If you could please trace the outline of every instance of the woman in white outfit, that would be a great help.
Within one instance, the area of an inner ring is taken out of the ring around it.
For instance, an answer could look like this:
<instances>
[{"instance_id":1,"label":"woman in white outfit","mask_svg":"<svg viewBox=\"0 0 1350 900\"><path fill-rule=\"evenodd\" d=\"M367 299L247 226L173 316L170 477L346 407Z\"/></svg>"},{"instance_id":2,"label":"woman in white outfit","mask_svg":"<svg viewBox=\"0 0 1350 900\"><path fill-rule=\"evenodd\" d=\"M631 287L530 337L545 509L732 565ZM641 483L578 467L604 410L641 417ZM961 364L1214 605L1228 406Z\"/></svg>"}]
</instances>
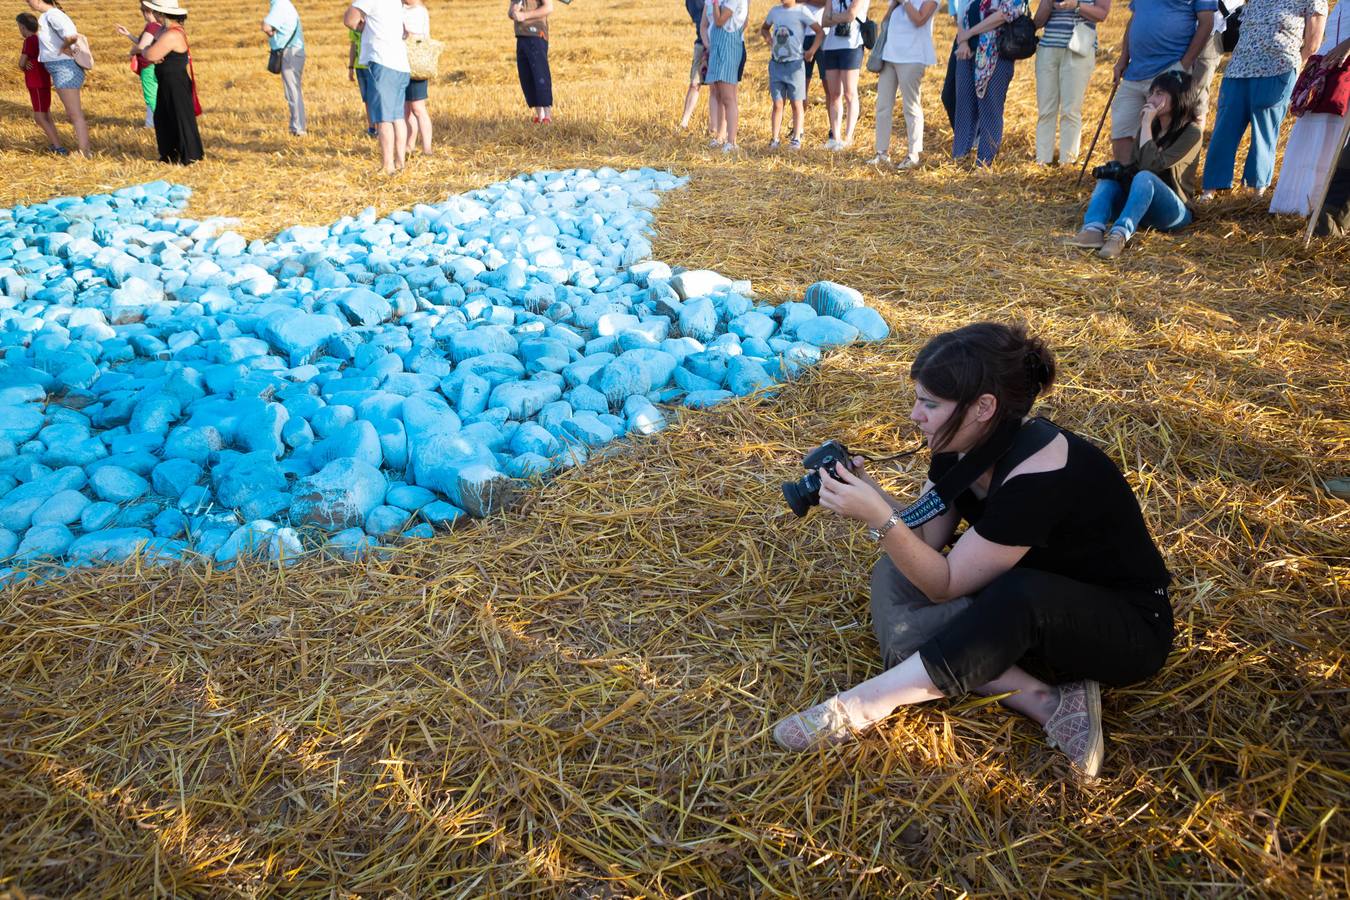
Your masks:
<instances>
[{"instance_id":1,"label":"woman in white outfit","mask_svg":"<svg viewBox=\"0 0 1350 900\"><path fill-rule=\"evenodd\" d=\"M891 0L887 15L886 40L882 48L882 68L879 74L877 92L875 145L876 153L872 164L888 163L897 88L900 93L908 146L906 157L896 167L906 169L918 164L923 145L924 123L920 92L921 82L926 68L936 63L932 32L934 15L938 5L936 0Z\"/></svg>"},{"instance_id":2,"label":"woman in white outfit","mask_svg":"<svg viewBox=\"0 0 1350 900\"><path fill-rule=\"evenodd\" d=\"M1308 112L1296 120L1287 143L1269 211L1275 214L1294 214L1307 217L1312 214L1311 206L1315 202L1311 195L1318 187L1329 169L1335 166L1341 148L1335 145L1344 123L1344 116ZM1317 52L1325 57L1336 56L1343 60L1350 55L1350 4L1342 0L1329 11L1321 46Z\"/></svg>"}]
</instances>

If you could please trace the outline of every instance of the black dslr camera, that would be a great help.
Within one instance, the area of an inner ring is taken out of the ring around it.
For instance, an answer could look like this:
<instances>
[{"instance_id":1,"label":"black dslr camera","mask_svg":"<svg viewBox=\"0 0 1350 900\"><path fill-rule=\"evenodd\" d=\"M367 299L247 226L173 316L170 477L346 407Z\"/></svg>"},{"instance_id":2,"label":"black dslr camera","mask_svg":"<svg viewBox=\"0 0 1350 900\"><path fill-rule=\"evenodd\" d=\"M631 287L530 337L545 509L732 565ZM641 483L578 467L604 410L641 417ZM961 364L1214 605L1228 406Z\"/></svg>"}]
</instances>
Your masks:
<instances>
[{"instance_id":1,"label":"black dslr camera","mask_svg":"<svg viewBox=\"0 0 1350 900\"><path fill-rule=\"evenodd\" d=\"M835 465L841 465L848 471L853 471L850 452L841 442L831 440L812 450L804 457L802 465L809 472L798 481L782 484L782 492L789 507L799 517L806 516L811 507L819 504L820 478L816 471L822 469L829 473L837 480L843 481L835 472Z\"/></svg>"},{"instance_id":2,"label":"black dslr camera","mask_svg":"<svg viewBox=\"0 0 1350 900\"><path fill-rule=\"evenodd\" d=\"M1094 178L1101 180L1110 180L1128 184L1137 172L1137 168L1134 164L1124 165L1114 159L1104 164L1093 168L1092 173Z\"/></svg>"},{"instance_id":3,"label":"black dslr camera","mask_svg":"<svg viewBox=\"0 0 1350 900\"><path fill-rule=\"evenodd\" d=\"M853 21L837 23L833 26L833 34L838 37L849 38L852 34Z\"/></svg>"}]
</instances>

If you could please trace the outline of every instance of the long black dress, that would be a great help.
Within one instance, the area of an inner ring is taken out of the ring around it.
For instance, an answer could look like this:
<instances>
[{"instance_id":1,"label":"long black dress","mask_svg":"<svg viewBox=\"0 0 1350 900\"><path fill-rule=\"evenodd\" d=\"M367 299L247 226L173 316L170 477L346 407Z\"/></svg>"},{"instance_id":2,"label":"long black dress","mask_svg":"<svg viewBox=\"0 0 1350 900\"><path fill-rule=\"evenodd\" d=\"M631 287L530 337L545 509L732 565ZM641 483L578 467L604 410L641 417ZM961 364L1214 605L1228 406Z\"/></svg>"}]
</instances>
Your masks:
<instances>
[{"instance_id":1,"label":"long black dress","mask_svg":"<svg viewBox=\"0 0 1350 900\"><path fill-rule=\"evenodd\" d=\"M174 51L155 65L158 86L154 122L159 153L161 162L188 165L203 158L204 153L195 113L192 79L189 74L187 53Z\"/></svg>"}]
</instances>

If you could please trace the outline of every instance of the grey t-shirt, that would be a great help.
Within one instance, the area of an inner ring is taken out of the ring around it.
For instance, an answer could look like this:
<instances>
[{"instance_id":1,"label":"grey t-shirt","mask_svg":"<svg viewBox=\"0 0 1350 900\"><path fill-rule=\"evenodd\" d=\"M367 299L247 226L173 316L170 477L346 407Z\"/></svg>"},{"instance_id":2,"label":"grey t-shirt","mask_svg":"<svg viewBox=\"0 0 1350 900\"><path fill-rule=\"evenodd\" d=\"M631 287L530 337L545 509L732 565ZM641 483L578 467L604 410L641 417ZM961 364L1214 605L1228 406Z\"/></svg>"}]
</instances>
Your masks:
<instances>
[{"instance_id":1,"label":"grey t-shirt","mask_svg":"<svg viewBox=\"0 0 1350 900\"><path fill-rule=\"evenodd\" d=\"M771 43L771 59L775 62L782 63L803 61L804 56L803 44L807 33L812 31L811 25L816 21L806 7L799 5L789 8L777 4L768 13L764 23L769 27Z\"/></svg>"}]
</instances>

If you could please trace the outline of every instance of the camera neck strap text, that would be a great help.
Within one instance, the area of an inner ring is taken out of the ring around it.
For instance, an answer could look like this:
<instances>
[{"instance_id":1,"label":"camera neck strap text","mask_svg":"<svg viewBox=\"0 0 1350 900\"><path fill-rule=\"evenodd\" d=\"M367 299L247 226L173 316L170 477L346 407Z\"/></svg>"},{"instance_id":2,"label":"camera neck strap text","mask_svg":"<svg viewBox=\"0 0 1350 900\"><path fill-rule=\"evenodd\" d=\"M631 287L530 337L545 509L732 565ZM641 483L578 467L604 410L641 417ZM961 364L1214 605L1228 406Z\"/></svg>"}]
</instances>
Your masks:
<instances>
[{"instance_id":1,"label":"camera neck strap text","mask_svg":"<svg viewBox=\"0 0 1350 900\"><path fill-rule=\"evenodd\" d=\"M993 482L995 486L1016 466L1049 444L1060 431L1046 419L1037 418L1023 423L1008 423L1002 426L983 444L965 455L931 489L899 512L906 527L915 528L946 513L961 494L965 491L989 468L995 467Z\"/></svg>"}]
</instances>

